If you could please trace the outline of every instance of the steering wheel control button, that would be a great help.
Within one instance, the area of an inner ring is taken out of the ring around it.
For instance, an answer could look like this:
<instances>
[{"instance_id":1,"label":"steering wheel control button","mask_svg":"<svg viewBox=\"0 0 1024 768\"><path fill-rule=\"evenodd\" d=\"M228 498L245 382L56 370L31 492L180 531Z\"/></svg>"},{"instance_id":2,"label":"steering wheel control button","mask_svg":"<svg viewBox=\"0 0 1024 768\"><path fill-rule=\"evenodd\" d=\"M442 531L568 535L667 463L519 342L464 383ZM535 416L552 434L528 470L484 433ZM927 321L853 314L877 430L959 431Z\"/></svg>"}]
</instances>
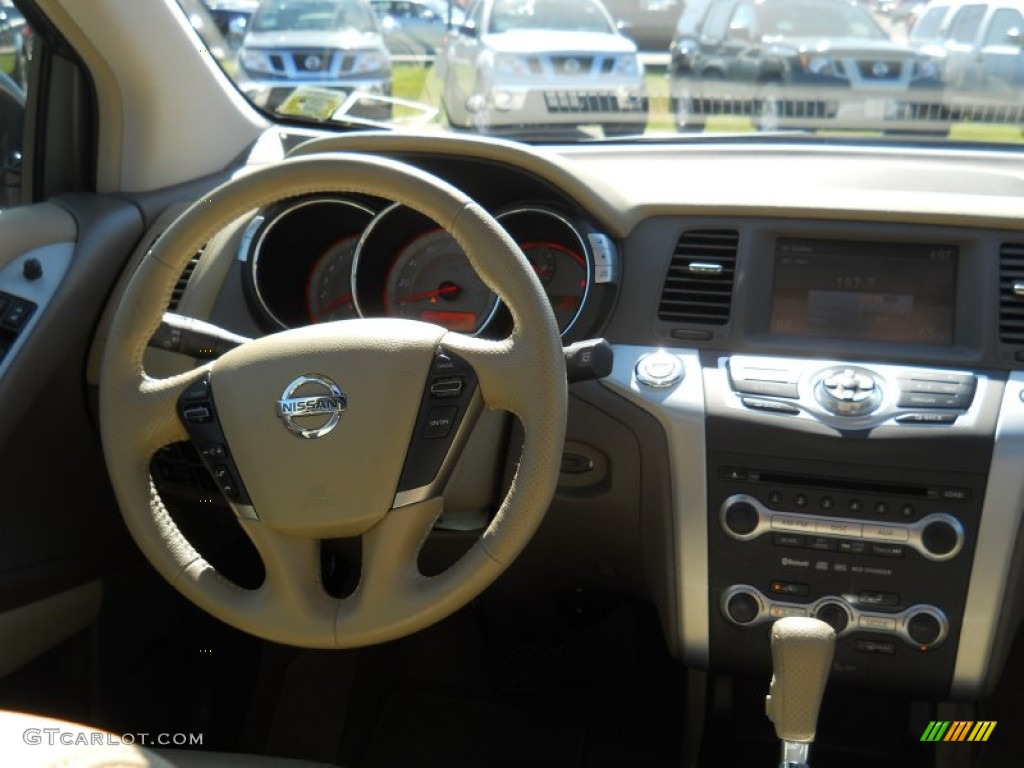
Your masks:
<instances>
[{"instance_id":1,"label":"steering wheel control button","mask_svg":"<svg viewBox=\"0 0 1024 768\"><path fill-rule=\"evenodd\" d=\"M639 359L635 367L635 373L636 379L639 383L651 388L666 388L674 386L682 380L685 374L683 363L676 355L663 351L659 351L645 355Z\"/></svg>"},{"instance_id":2,"label":"steering wheel control button","mask_svg":"<svg viewBox=\"0 0 1024 768\"><path fill-rule=\"evenodd\" d=\"M423 430L423 437L430 440L444 438L450 435L458 416L458 406L433 407L428 414L427 420Z\"/></svg>"},{"instance_id":3,"label":"steering wheel control button","mask_svg":"<svg viewBox=\"0 0 1024 768\"><path fill-rule=\"evenodd\" d=\"M278 403L278 414L290 431L305 439L319 439L329 434L335 429L347 407L347 397L337 384L326 376L315 374L306 374L296 378L286 386Z\"/></svg>"},{"instance_id":4,"label":"steering wheel control button","mask_svg":"<svg viewBox=\"0 0 1024 768\"><path fill-rule=\"evenodd\" d=\"M219 461L227 458L227 447L219 443L208 444L199 449L200 456L209 460L215 461Z\"/></svg>"},{"instance_id":5,"label":"steering wheel control button","mask_svg":"<svg viewBox=\"0 0 1024 768\"><path fill-rule=\"evenodd\" d=\"M441 490L432 486L445 480L441 475L445 460L454 445L477 389L477 381L473 368L460 358L440 347L435 353L421 400L414 435L408 450L397 490L396 506L411 503Z\"/></svg>"},{"instance_id":6,"label":"steering wheel control button","mask_svg":"<svg viewBox=\"0 0 1024 768\"><path fill-rule=\"evenodd\" d=\"M434 379L430 385L430 396L436 399L445 399L458 397L461 393L464 383L463 377L446 377Z\"/></svg>"},{"instance_id":7,"label":"steering wheel control button","mask_svg":"<svg viewBox=\"0 0 1024 768\"><path fill-rule=\"evenodd\" d=\"M819 375L819 380L815 390L815 395L819 403L827 410L836 415L847 417L854 417L868 415L878 407L882 397L882 388L874 373L867 369L854 366L843 366L824 370Z\"/></svg>"},{"instance_id":8,"label":"steering wheel control button","mask_svg":"<svg viewBox=\"0 0 1024 768\"><path fill-rule=\"evenodd\" d=\"M210 395L209 380L203 379L194 383L187 388L182 395L182 399L189 402L204 401L209 399Z\"/></svg>"},{"instance_id":9,"label":"steering wheel control button","mask_svg":"<svg viewBox=\"0 0 1024 768\"><path fill-rule=\"evenodd\" d=\"M205 424L211 422L213 417L210 408L202 404L196 404L189 407L182 412L183 417L186 422L190 424Z\"/></svg>"},{"instance_id":10,"label":"steering wheel control button","mask_svg":"<svg viewBox=\"0 0 1024 768\"><path fill-rule=\"evenodd\" d=\"M251 507L251 502L228 449L226 439L221 429L213 399L209 373L191 385L179 397L177 407L179 416L203 465L216 486L240 516L250 519L258 519Z\"/></svg>"}]
</instances>

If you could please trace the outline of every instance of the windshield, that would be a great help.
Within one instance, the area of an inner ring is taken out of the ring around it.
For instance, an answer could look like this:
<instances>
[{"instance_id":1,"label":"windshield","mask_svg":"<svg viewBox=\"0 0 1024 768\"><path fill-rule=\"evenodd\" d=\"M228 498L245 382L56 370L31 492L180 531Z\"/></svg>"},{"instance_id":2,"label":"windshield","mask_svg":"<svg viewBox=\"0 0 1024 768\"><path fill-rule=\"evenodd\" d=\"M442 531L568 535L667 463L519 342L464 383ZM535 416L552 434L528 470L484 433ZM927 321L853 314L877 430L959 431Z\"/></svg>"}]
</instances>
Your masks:
<instances>
[{"instance_id":1,"label":"windshield","mask_svg":"<svg viewBox=\"0 0 1024 768\"><path fill-rule=\"evenodd\" d=\"M832 37L841 38L850 37L886 39L884 31L880 28L867 11L859 6L840 4L832 14L821 13L821 3L805 1L798 2L762 3L759 14L762 34L766 36L793 37Z\"/></svg>"},{"instance_id":2,"label":"windshield","mask_svg":"<svg viewBox=\"0 0 1024 768\"><path fill-rule=\"evenodd\" d=\"M359 3L352 0L271 0L260 5L252 19L252 29L253 33L268 32L301 31L331 31L349 28L364 32L375 31L376 27L372 12Z\"/></svg>"},{"instance_id":3,"label":"windshield","mask_svg":"<svg viewBox=\"0 0 1024 768\"><path fill-rule=\"evenodd\" d=\"M574 2L570 0L500 0L495 3L490 17L489 32L498 33L516 30L541 30L570 32L575 31L614 34L615 30L602 8L591 0Z\"/></svg>"},{"instance_id":4,"label":"windshield","mask_svg":"<svg viewBox=\"0 0 1024 768\"><path fill-rule=\"evenodd\" d=\"M781 133L811 138L843 136L866 142L896 141L1021 143L1024 119L1024 7L1019 0L902 2L875 0L694 0L640 3L617 0L308 0L263 0L258 3L216 3L211 0L178 0L196 31L241 91L274 119L387 129L470 133L530 141L683 140L724 135Z\"/></svg>"}]
</instances>

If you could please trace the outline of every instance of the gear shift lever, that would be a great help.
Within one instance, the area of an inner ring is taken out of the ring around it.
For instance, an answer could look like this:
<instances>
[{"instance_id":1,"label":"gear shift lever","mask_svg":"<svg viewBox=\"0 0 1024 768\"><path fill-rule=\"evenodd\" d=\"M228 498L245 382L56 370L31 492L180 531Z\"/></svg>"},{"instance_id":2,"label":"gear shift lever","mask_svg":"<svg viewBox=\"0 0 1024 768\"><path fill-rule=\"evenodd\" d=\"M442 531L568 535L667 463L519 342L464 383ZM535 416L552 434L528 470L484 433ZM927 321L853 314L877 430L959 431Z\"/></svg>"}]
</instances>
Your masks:
<instances>
[{"instance_id":1,"label":"gear shift lever","mask_svg":"<svg viewBox=\"0 0 1024 768\"><path fill-rule=\"evenodd\" d=\"M775 622L771 629L771 647L773 663L773 676L766 702L766 713L774 724L776 733L782 744L781 768L796 768L807 765L809 746L814 740L818 714L834 651L835 633L829 625L817 619L800 617L786 617Z\"/></svg>"}]
</instances>

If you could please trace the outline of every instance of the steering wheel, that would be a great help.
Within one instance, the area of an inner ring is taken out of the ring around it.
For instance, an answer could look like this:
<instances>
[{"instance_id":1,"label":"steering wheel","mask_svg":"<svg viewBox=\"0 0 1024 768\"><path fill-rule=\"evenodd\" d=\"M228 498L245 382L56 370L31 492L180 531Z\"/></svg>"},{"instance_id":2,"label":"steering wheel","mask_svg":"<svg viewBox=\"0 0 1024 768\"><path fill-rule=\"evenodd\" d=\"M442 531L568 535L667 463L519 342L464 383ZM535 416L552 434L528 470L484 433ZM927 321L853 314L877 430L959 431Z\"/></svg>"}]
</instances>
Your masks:
<instances>
[{"instance_id":1,"label":"steering wheel","mask_svg":"<svg viewBox=\"0 0 1024 768\"><path fill-rule=\"evenodd\" d=\"M311 648L345 648L378 643L412 633L450 615L492 583L519 554L543 519L556 485L565 430L567 390L564 358L555 319L538 279L518 246L492 217L459 190L429 174L397 161L342 153L328 153L288 159L228 181L183 213L152 247L133 276L117 307L103 359L100 400L101 435L109 474L128 530L151 563L181 594L216 617L244 631L277 642ZM485 283L500 297L512 314L515 329L507 339L494 341L470 337L428 323L395 319L355 319L293 329L248 342L210 363L170 378L150 378L143 369L143 354L189 257L222 228L244 214L286 198L316 193L359 193L397 201L427 215L454 236ZM444 506L443 487L399 503L398 487L407 456L423 448L421 405L427 403L439 356L463 364L485 407L509 411L519 418L526 436L515 476L495 516L472 547L445 572L427 577L416 568L417 554ZM238 473L220 486L234 493L239 522L263 560L266 578L257 589L244 589L222 575L194 549L168 513L149 475L150 460L159 447L194 436L193 421L224 436L215 453ZM358 587L344 599L328 595L321 581L320 540L360 536L363 558Z\"/></svg>"}]
</instances>

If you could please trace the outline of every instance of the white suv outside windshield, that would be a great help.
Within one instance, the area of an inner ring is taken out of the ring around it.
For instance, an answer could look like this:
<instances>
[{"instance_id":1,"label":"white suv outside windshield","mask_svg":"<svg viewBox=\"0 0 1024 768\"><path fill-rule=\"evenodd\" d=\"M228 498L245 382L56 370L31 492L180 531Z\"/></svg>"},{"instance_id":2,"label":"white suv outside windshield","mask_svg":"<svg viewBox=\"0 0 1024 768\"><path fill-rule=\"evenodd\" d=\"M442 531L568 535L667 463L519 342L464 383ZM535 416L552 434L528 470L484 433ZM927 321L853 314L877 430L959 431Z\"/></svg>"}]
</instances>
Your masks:
<instances>
[{"instance_id":1,"label":"white suv outside windshield","mask_svg":"<svg viewBox=\"0 0 1024 768\"><path fill-rule=\"evenodd\" d=\"M693 0L680 5L678 25L669 48L651 47L649 35L630 40L628 10L616 17L598 0L439 0L441 43L419 49L386 46L374 8L363 0L262 0L239 47L211 39L217 29L195 12L206 0L178 0L218 62L255 104L279 119L426 131L458 131L528 140L584 141L613 138L681 139L701 135L778 132L815 136L849 136L863 141L901 140L1020 143L1024 140L1024 58L1021 30L1002 30L1000 40L991 39L1015 0L999 3L952 3L955 9L975 5L969 38L950 12L936 30L938 0L900 17L890 5L842 0ZM282 55L256 46L259 35L281 30L285 18L293 34L306 36ZM337 9L345 8L349 39L339 40Z\"/></svg>"}]
</instances>

